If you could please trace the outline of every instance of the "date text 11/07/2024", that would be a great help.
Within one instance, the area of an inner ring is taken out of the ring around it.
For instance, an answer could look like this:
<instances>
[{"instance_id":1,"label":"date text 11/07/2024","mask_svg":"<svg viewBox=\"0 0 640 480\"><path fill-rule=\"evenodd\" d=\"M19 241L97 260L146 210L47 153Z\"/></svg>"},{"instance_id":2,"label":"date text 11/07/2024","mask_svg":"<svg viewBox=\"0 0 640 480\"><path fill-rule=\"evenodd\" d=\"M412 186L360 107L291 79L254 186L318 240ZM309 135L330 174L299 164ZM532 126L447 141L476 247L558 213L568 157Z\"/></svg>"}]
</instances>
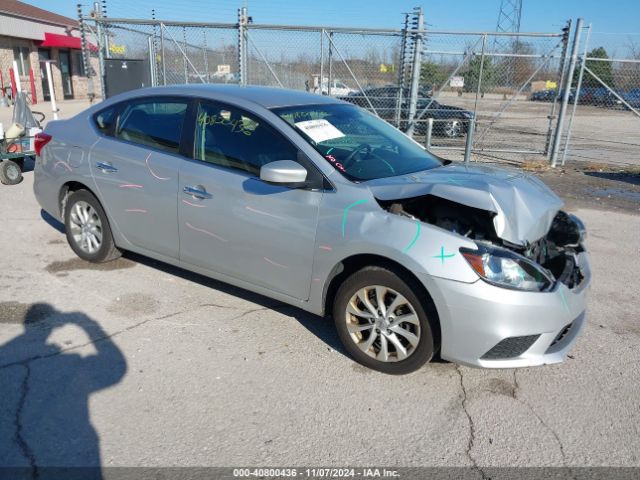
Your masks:
<instances>
[{"instance_id":1,"label":"date text 11/07/2024","mask_svg":"<svg viewBox=\"0 0 640 480\"><path fill-rule=\"evenodd\" d=\"M395 470L383 468L281 468L242 468L233 470L233 478L249 478L253 477L264 478L284 478L288 477L315 478L380 478L384 477L389 478L396 478L400 477L399 471Z\"/></svg>"}]
</instances>

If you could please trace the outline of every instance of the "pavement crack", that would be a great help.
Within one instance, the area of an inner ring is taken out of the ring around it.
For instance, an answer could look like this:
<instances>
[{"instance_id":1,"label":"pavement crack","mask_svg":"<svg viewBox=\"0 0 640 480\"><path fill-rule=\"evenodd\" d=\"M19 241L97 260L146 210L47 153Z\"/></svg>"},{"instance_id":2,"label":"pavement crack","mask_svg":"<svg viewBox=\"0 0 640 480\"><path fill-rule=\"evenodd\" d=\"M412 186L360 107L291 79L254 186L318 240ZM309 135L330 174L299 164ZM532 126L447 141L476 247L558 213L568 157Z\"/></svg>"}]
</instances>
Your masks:
<instances>
[{"instance_id":1,"label":"pavement crack","mask_svg":"<svg viewBox=\"0 0 640 480\"><path fill-rule=\"evenodd\" d=\"M483 480L489 480L489 477L485 473L471 454L471 451L475 443L476 435L475 424L467 408L467 392L463 380L463 374L460 365L456 365L456 370L459 376L460 384L462 395L461 406L467 418L469 425L469 437L467 447L465 453L471 462L473 468L477 470L481 475Z\"/></svg>"},{"instance_id":2,"label":"pavement crack","mask_svg":"<svg viewBox=\"0 0 640 480\"><path fill-rule=\"evenodd\" d=\"M19 403L17 407L14 420L15 430L15 441L24 456L28 461L32 472L32 478L36 479L39 478L39 474L34 454L27 442L22 435L23 428L21 419L23 410L29 391L29 382L31 371L27 361L21 365L27 370L21 386Z\"/></svg>"},{"instance_id":3,"label":"pavement crack","mask_svg":"<svg viewBox=\"0 0 640 480\"><path fill-rule=\"evenodd\" d=\"M199 307L210 307L226 309L235 309L235 307L225 305L221 305L212 303L208 303L204 304L200 304Z\"/></svg>"},{"instance_id":4,"label":"pavement crack","mask_svg":"<svg viewBox=\"0 0 640 480\"><path fill-rule=\"evenodd\" d=\"M21 360L0 365L0 369L7 368L18 365L25 365L33 361L54 357L62 354L66 352L76 350L119 335L128 332L154 320L161 320L185 313L185 311L180 311L158 317L152 317L117 331L113 333L97 337L85 343L61 349L53 353L42 355L37 355Z\"/></svg>"},{"instance_id":5,"label":"pavement crack","mask_svg":"<svg viewBox=\"0 0 640 480\"><path fill-rule=\"evenodd\" d=\"M565 468L568 468L572 476L575 480L576 478L568 464L564 446L557 432L547 424L544 420L525 399L518 396L519 386L516 373L518 371L514 368L513 372L514 386L514 391L513 398L519 403L525 406L535 417L552 435L558 445L559 449Z\"/></svg>"}]
</instances>

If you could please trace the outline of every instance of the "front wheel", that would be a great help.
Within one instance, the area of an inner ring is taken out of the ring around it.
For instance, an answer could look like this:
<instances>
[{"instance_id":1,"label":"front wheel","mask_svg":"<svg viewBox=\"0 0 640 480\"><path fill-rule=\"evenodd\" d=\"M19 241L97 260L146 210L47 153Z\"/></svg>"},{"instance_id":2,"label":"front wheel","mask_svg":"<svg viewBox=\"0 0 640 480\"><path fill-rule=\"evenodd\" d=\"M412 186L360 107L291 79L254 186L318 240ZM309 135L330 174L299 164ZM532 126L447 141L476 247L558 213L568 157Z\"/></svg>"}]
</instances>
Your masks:
<instances>
[{"instance_id":1,"label":"front wheel","mask_svg":"<svg viewBox=\"0 0 640 480\"><path fill-rule=\"evenodd\" d=\"M436 312L429 307L431 301L426 298L421 301L416 294L416 286L411 287L392 271L381 267L367 267L352 274L338 289L333 307L333 318L340 338L346 349L356 361L367 367L389 374L406 374L418 369L432 358L434 351L434 341L427 311Z\"/></svg>"},{"instance_id":2,"label":"front wheel","mask_svg":"<svg viewBox=\"0 0 640 480\"><path fill-rule=\"evenodd\" d=\"M72 193L68 198L65 210L65 224L66 236L69 244L75 253L84 260L95 263L100 263L112 260L119 257L121 253L115 246L107 216L99 202L92 193L86 190L79 190Z\"/></svg>"},{"instance_id":3,"label":"front wheel","mask_svg":"<svg viewBox=\"0 0 640 480\"><path fill-rule=\"evenodd\" d=\"M464 131L463 123L459 120L450 120L445 123L443 128L443 132L445 136L450 138L454 138L458 137L462 135Z\"/></svg>"}]
</instances>

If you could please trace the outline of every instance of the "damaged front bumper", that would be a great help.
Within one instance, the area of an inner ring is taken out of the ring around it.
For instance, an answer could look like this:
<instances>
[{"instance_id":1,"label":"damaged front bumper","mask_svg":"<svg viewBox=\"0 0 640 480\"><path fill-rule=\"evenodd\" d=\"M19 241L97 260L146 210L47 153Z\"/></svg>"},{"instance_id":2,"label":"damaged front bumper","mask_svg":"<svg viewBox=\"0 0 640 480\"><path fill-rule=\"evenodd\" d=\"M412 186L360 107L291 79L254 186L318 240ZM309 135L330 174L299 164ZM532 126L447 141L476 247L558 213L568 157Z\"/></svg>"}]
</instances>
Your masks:
<instances>
[{"instance_id":1,"label":"damaged front bumper","mask_svg":"<svg viewBox=\"0 0 640 480\"><path fill-rule=\"evenodd\" d=\"M512 368L557 363L563 361L584 327L588 289L591 278L590 266L586 252L577 254L577 266L582 276L582 281L571 289L558 280L549 292L530 292L507 289L492 285L480 279L472 284L432 277L421 279L432 295L437 306L441 328L441 357L446 360L471 366L487 368Z\"/></svg>"}]
</instances>

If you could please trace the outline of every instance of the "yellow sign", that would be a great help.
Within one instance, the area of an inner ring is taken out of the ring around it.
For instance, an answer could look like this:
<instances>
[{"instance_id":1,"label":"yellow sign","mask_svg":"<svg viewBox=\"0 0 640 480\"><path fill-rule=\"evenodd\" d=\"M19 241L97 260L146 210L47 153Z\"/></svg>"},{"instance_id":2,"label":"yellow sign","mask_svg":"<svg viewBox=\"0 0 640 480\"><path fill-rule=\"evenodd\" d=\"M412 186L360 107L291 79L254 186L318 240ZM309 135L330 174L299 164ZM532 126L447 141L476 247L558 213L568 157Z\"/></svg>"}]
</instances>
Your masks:
<instances>
[{"instance_id":1,"label":"yellow sign","mask_svg":"<svg viewBox=\"0 0 640 480\"><path fill-rule=\"evenodd\" d=\"M545 85L547 90L553 90L557 89L557 82L553 81L546 81L546 85Z\"/></svg>"},{"instance_id":2,"label":"yellow sign","mask_svg":"<svg viewBox=\"0 0 640 480\"><path fill-rule=\"evenodd\" d=\"M124 43L123 45L110 44L112 45L109 45L109 51L113 54L124 54L125 52L125 47Z\"/></svg>"},{"instance_id":3,"label":"yellow sign","mask_svg":"<svg viewBox=\"0 0 640 480\"><path fill-rule=\"evenodd\" d=\"M379 69L381 73L391 73L395 72L395 65L390 65L380 64L380 65Z\"/></svg>"}]
</instances>

